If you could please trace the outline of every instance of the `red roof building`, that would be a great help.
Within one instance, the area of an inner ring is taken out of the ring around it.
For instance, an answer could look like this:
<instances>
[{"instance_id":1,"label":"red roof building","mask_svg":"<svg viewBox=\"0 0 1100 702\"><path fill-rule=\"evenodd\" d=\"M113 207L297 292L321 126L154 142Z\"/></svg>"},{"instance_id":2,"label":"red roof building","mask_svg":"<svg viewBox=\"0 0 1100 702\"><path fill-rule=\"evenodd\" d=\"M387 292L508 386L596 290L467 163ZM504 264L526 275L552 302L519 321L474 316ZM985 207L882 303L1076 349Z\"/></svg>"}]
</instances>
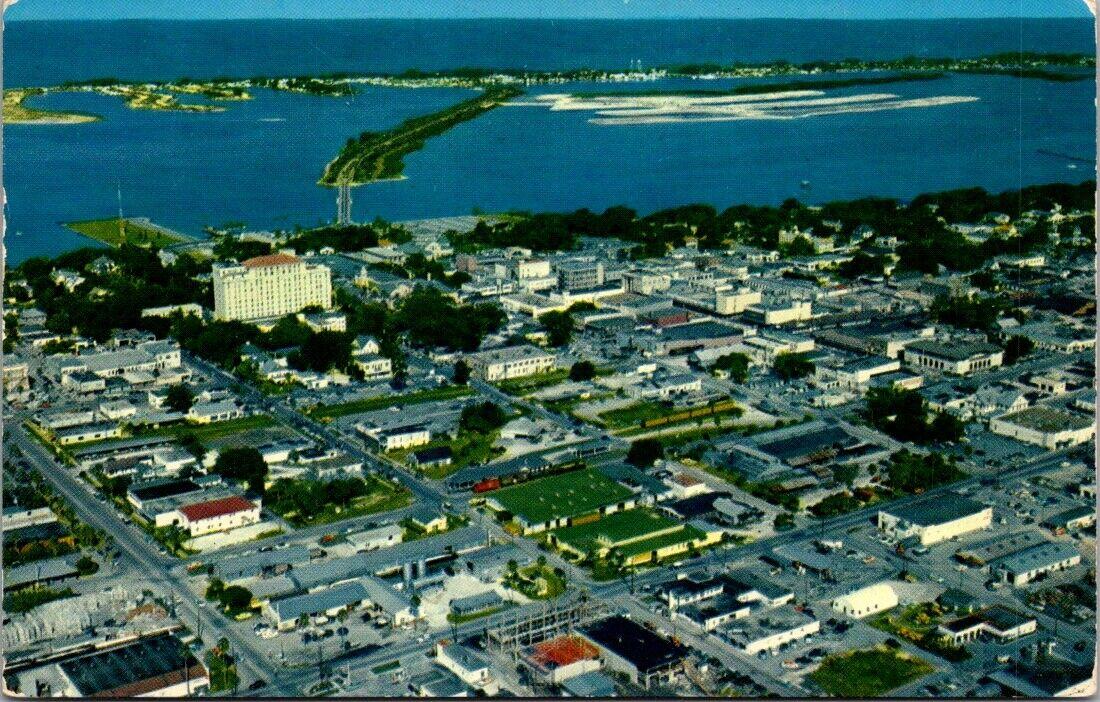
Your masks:
<instances>
[{"instance_id":1,"label":"red roof building","mask_svg":"<svg viewBox=\"0 0 1100 702\"><path fill-rule=\"evenodd\" d=\"M599 669L601 665L599 651L595 645L580 636L567 634L535 644L525 651L524 660L536 675L546 681L558 684L565 680L587 672Z\"/></svg>"},{"instance_id":2,"label":"red roof building","mask_svg":"<svg viewBox=\"0 0 1100 702\"><path fill-rule=\"evenodd\" d=\"M193 536L229 530L259 522L259 506L239 496L230 496L223 498L187 505L179 508L180 524Z\"/></svg>"},{"instance_id":3,"label":"red roof building","mask_svg":"<svg viewBox=\"0 0 1100 702\"><path fill-rule=\"evenodd\" d=\"M248 259L242 262L242 265L247 268L258 268L301 263L301 260L295 256L283 253L272 254L259 256Z\"/></svg>"}]
</instances>

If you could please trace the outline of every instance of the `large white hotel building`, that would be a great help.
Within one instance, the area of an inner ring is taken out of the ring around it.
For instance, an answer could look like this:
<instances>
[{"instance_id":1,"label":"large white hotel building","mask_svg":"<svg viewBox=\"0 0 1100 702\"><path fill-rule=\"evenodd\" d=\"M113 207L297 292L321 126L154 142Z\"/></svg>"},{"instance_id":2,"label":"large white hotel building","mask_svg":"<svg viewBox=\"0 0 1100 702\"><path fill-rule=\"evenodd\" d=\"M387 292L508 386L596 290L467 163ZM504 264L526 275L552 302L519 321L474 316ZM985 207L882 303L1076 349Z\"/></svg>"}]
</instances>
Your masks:
<instances>
[{"instance_id":1,"label":"large white hotel building","mask_svg":"<svg viewBox=\"0 0 1100 702\"><path fill-rule=\"evenodd\" d=\"M294 313L311 306L319 306L328 310L332 305L331 271L325 266L306 263L293 255L280 253L250 258L237 266L214 266L213 281L215 317L220 320L241 320L245 321L276 317Z\"/></svg>"}]
</instances>

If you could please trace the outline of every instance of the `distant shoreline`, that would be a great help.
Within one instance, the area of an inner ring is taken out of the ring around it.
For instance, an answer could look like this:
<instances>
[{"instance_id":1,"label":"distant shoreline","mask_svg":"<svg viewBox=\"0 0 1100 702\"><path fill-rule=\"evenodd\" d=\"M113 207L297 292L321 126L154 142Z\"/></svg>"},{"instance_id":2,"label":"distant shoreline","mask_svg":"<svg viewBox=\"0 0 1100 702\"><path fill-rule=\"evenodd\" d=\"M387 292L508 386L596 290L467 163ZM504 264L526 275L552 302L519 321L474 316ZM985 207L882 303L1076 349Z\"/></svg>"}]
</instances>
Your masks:
<instances>
[{"instance_id":1,"label":"distant shoreline","mask_svg":"<svg viewBox=\"0 0 1100 702\"><path fill-rule=\"evenodd\" d=\"M225 107L214 103L251 100L250 89L262 88L320 96L343 97L357 93L357 85L376 85L400 88L448 87L481 89L571 83L628 83L680 78L698 80L818 76L832 74L854 74L852 78L822 79L820 88L905 81L933 80L947 73L972 73L1061 82L1089 81L1094 73L1082 70L1096 67L1095 56L1081 53L1002 53L972 58L910 58L883 60L848 59L837 61L742 63L709 63L681 64L649 69L604 70L585 68L555 71L533 71L503 68L463 68L435 71L408 70L400 73L332 73L325 75L209 79L142 82L111 78L74 81L50 87L6 89L4 106L22 104L10 95L67 92L91 92L123 99L131 109L200 112L224 111ZM739 94L772 92L770 84L733 87ZM5 114L9 123L35 123L29 114ZM78 123L77 113L55 112L58 123ZM179 95L204 97L211 104L181 103ZM898 72L895 77L855 75L886 71ZM813 80L792 80L788 85L812 87ZM668 91L686 94L694 90Z\"/></svg>"}]
</instances>

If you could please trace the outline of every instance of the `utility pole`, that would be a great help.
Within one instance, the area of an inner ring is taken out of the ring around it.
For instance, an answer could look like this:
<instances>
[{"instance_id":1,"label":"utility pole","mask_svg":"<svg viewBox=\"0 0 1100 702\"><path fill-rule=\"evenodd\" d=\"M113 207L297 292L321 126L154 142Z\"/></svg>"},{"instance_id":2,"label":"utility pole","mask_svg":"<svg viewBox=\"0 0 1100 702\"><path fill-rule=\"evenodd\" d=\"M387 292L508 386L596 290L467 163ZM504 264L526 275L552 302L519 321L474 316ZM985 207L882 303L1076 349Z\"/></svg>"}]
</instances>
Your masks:
<instances>
[{"instance_id":1,"label":"utility pole","mask_svg":"<svg viewBox=\"0 0 1100 702\"><path fill-rule=\"evenodd\" d=\"M125 240L125 221L123 215L121 192L121 186L120 181L116 181L116 190L118 206L119 233L120 237L120 243Z\"/></svg>"}]
</instances>

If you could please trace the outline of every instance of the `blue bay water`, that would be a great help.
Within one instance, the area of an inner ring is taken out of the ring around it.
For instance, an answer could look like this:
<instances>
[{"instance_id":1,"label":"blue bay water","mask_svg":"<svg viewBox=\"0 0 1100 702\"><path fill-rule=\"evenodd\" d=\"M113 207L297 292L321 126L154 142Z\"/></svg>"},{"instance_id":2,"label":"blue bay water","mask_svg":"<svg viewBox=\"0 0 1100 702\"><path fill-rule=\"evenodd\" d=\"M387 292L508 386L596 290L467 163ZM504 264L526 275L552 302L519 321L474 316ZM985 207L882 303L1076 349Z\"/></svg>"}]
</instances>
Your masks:
<instances>
[{"instance_id":1,"label":"blue bay water","mask_svg":"<svg viewBox=\"0 0 1100 702\"><path fill-rule=\"evenodd\" d=\"M976 95L976 102L908 110L824 116L799 120L609 126L592 124L587 112L553 112L541 107L505 106L429 141L425 149L406 157L406 178L355 189L355 218L404 219L512 209L558 210L626 204L645 211L686 203L777 203L791 196L814 202L870 195L909 197L920 192L977 185L996 191L1050 181L1078 182L1092 176L1093 168L1052 154L1094 158L1095 86L1091 81L1061 83L964 74L939 80L829 91L831 95L889 92L905 97ZM695 61L805 60L909 55L979 55L1001 50L1093 51L1089 22L695 22L384 22L130 23L11 23L5 33L5 79L7 86L51 84L100 76L151 79L224 75L236 76L442 68L466 65L566 68L584 65L616 68L638 58L648 65ZM11 125L4 129L4 175L9 197L8 257L11 263L87 244L58 223L115 214L117 187L122 191L124 211L196 235L206 226L241 220L256 228L288 228L325 222L335 215L334 191L315 185L322 169L349 136L452 104L472 94L460 89L402 89L371 87L348 99L257 91L253 101L227 104L225 113L195 114L127 110L118 100L87 94L57 94L39 100L36 105L102 114L103 122L72 126ZM530 92L563 92L564 86L543 86Z\"/></svg>"}]
</instances>

